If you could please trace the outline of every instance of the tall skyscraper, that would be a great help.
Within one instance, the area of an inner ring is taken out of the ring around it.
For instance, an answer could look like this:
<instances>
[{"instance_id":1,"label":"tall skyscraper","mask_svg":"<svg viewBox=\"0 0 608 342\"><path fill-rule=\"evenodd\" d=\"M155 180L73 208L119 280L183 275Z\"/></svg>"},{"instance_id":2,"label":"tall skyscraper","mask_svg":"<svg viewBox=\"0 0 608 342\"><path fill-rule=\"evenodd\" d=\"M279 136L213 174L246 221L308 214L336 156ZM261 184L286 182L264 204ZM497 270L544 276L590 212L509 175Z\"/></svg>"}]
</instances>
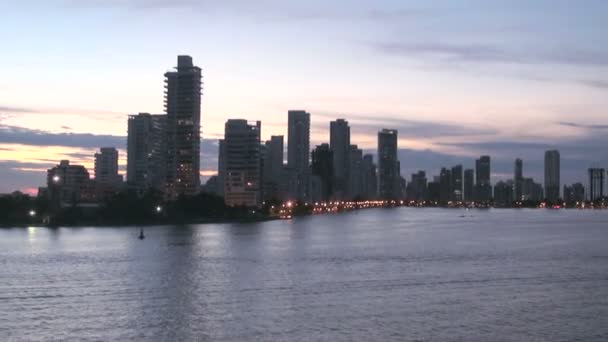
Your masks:
<instances>
[{"instance_id":1,"label":"tall skyscraper","mask_svg":"<svg viewBox=\"0 0 608 342\"><path fill-rule=\"evenodd\" d=\"M336 199L344 199L348 191L347 191L349 180L349 170L350 164L349 160L350 150L350 128L347 121L343 119L338 119L335 121L330 121L330 147L333 152L334 192Z\"/></svg>"},{"instance_id":2,"label":"tall skyscraper","mask_svg":"<svg viewBox=\"0 0 608 342\"><path fill-rule=\"evenodd\" d=\"M312 174L317 177L321 181L320 200L327 201L331 198L333 190L333 181L334 173L333 168L334 164L333 159L333 150L331 149L329 144L320 144L312 152Z\"/></svg>"},{"instance_id":3,"label":"tall skyscraper","mask_svg":"<svg viewBox=\"0 0 608 342\"><path fill-rule=\"evenodd\" d=\"M509 207L512 205L514 192L511 180L510 182L499 181L494 187L494 201L496 206L501 207Z\"/></svg>"},{"instance_id":4,"label":"tall skyscraper","mask_svg":"<svg viewBox=\"0 0 608 342\"><path fill-rule=\"evenodd\" d=\"M300 201L307 201L309 197L309 187L310 143L310 114L301 110L292 110L288 112L288 158L289 198Z\"/></svg>"},{"instance_id":5,"label":"tall skyscraper","mask_svg":"<svg viewBox=\"0 0 608 342\"><path fill-rule=\"evenodd\" d=\"M377 178L377 169L374 163L373 159L373 155L367 154L363 156L362 168L363 176L363 186L362 184L363 191L363 195L365 199L375 199L377 196L378 187Z\"/></svg>"},{"instance_id":6,"label":"tall skyscraper","mask_svg":"<svg viewBox=\"0 0 608 342\"><path fill-rule=\"evenodd\" d=\"M223 146L224 150L224 198L227 205L232 206L238 206L259 207L262 201L261 194L262 180L260 150L261 121L250 123L246 120L238 119L231 119L226 122L225 127L225 133Z\"/></svg>"},{"instance_id":7,"label":"tall skyscraper","mask_svg":"<svg viewBox=\"0 0 608 342\"><path fill-rule=\"evenodd\" d=\"M604 196L604 182L605 168L588 168L589 180L589 200L594 201L602 199Z\"/></svg>"},{"instance_id":8,"label":"tall skyscraper","mask_svg":"<svg viewBox=\"0 0 608 342\"><path fill-rule=\"evenodd\" d=\"M492 188L490 179L491 171L491 161L489 156L482 156L476 160L476 170L475 175L476 177L475 194L476 201L483 202L487 202L491 200L492 196Z\"/></svg>"},{"instance_id":9,"label":"tall skyscraper","mask_svg":"<svg viewBox=\"0 0 608 342\"><path fill-rule=\"evenodd\" d=\"M422 201L427 199L427 180L425 171L420 170L416 173L411 174L411 180L407 186L406 196L407 200Z\"/></svg>"},{"instance_id":10,"label":"tall skyscraper","mask_svg":"<svg viewBox=\"0 0 608 342\"><path fill-rule=\"evenodd\" d=\"M271 139L265 142L266 152L263 165L263 178L264 200L276 200L280 199L280 185L283 169L283 157L284 145L283 136L271 136Z\"/></svg>"},{"instance_id":11,"label":"tall skyscraper","mask_svg":"<svg viewBox=\"0 0 608 342\"><path fill-rule=\"evenodd\" d=\"M472 169L465 169L464 172L464 180L463 199L468 202L471 202L475 200L474 197L474 170Z\"/></svg>"},{"instance_id":12,"label":"tall skyscraper","mask_svg":"<svg viewBox=\"0 0 608 342\"><path fill-rule=\"evenodd\" d=\"M463 169L462 165L457 165L451 168L451 188L452 186L451 193L452 191L451 198L454 201L459 202L463 201Z\"/></svg>"},{"instance_id":13,"label":"tall skyscraper","mask_svg":"<svg viewBox=\"0 0 608 342\"><path fill-rule=\"evenodd\" d=\"M120 186L123 177L118 174L118 152L116 148L112 147L100 147L100 152L95 154L94 170L95 172L95 179L97 183L106 184L112 186Z\"/></svg>"},{"instance_id":14,"label":"tall skyscraper","mask_svg":"<svg viewBox=\"0 0 608 342\"><path fill-rule=\"evenodd\" d=\"M523 171L523 162L521 159L517 158L515 161L514 168L514 177L513 181L514 185L514 200L517 201L521 201L522 199L522 193Z\"/></svg>"},{"instance_id":15,"label":"tall skyscraper","mask_svg":"<svg viewBox=\"0 0 608 342\"><path fill-rule=\"evenodd\" d=\"M550 150L545 152L544 165L544 173L545 191L545 195L547 200L552 203L556 203L560 197L560 156L559 151L555 150Z\"/></svg>"},{"instance_id":16,"label":"tall skyscraper","mask_svg":"<svg viewBox=\"0 0 608 342\"><path fill-rule=\"evenodd\" d=\"M359 149L357 145L350 145L349 154L349 158L348 187L348 191L347 191L349 199L353 199L357 198L362 197L362 176L363 172L362 168L363 158L363 153L361 149Z\"/></svg>"},{"instance_id":17,"label":"tall skyscraper","mask_svg":"<svg viewBox=\"0 0 608 342\"><path fill-rule=\"evenodd\" d=\"M200 189L200 136L201 84L201 68L194 66L191 56L178 56L178 64L175 71L165 72L165 107L167 115L167 192L170 198L174 198L180 195L195 195Z\"/></svg>"},{"instance_id":18,"label":"tall skyscraper","mask_svg":"<svg viewBox=\"0 0 608 342\"><path fill-rule=\"evenodd\" d=\"M440 203L445 204L452 199L452 179L451 170L446 168L442 168L440 172L439 180L440 188Z\"/></svg>"},{"instance_id":19,"label":"tall skyscraper","mask_svg":"<svg viewBox=\"0 0 608 342\"><path fill-rule=\"evenodd\" d=\"M398 134L397 130L383 129L378 134L378 161L379 197L384 200L391 199L397 199L399 195L400 182L398 169L399 165L397 157L398 143Z\"/></svg>"},{"instance_id":20,"label":"tall skyscraper","mask_svg":"<svg viewBox=\"0 0 608 342\"><path fill-rule=\"evenodd\" d=\"M166 147L166 115L152 115L148 113L140 113L138 114L129 116L128 123L127 154L127 183L129 188L135 190L140 194L151 188L161 191L165 191L166 173L167 164L166 159L167 152Z\"/></svg>"}]
</instances>

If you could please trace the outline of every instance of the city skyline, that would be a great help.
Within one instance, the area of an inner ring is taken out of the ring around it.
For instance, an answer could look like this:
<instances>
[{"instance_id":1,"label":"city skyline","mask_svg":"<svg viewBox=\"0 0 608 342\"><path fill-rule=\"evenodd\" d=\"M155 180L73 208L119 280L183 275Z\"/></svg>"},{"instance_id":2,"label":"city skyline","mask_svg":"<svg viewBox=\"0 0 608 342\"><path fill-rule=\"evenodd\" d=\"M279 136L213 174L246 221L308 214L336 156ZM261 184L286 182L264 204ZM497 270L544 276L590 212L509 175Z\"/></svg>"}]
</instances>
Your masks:
<instances>
[{"instance_id":1,"label":"city skyline","mask_svg":"<svg viewBox=\"0 0 608 342\"><path fill-rule=\"evenodd\" d=\"M438 174L441 167L462 164L465 169L474 167L474 160L483 154L492 156L492 181L512 179L514 158L524 159L525 175L543 181L543 151L557 149L561 155L561 184L587 183L586 168L594 166L607 167L605 118L608 54L601 28L608 4L596 0L574 9L562 1L470 3L422 6L414 2L382 1L373 5L359 2L344 4L294 4L274 2L263 11L238 0L229 5L189 2L144 2L135 0L96 2L25 1L26 5L7 4L9 27L22 28L19 40L7 34L6 39L13 51L0 57L8 71L0 85L0 173L3 177L0 193L16 190L31 192L44 183L46 170L64 158L93 170L94 154L98 147L113 146L118 149L123 176L126 163L126 118L139 112L162 113L162 76L180 52L192 55L202 69L205 82L201 119L203 134L201 165L203 180L216 172L218 140L227 119L263 120L262 140L287 133L287 110L300 108L312 114L310 148L329 141L329 122L342 117L350 123L352 144L375 156L377 131L385 127L399 130L401 173L406 177L421 168L431 175ZM151 33L171 35L161 52L153 50L158 42L149 39ZM159 18L180 13L180 23L173 19L157 28ZM178 37L190 29L201 38L195 40ZM139 30L125 17L137 11ZM109 31L102 30L108 18L117 24ZM25 27L30 21L49 29ZM228 24L236 19L243 19L237 28ZM227 45L223 39L230 35L234 37ZM543 15L543 26L536 20ZM432 33L422 31L430 25Z\"/></svg>"}]
</instances>

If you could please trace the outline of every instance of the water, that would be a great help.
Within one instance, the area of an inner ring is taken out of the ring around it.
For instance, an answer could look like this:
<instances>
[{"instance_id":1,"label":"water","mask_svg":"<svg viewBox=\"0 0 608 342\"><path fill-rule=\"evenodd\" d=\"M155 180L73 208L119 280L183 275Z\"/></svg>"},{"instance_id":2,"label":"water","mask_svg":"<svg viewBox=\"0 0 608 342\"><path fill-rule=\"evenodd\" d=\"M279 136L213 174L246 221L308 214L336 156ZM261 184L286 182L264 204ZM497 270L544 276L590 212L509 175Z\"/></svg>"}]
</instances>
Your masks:
<instances>
[{"instance_id":1,"label":"water","mask_svg":"<svg viewBox=\"0 0 608 342\"><path fill-rule=\"evenodd\" d=\"M146 240L138 240L139 228L30 228L0 229L0 341L199 341L216 340L239 341L377 341L402 340L443 341L608 341L608 212L592 211L404 209L369 209L355 213L298 218L292 221L278 221L253 224L219 224L176 227L146 227Z\"/></svg>"}]
</instances>

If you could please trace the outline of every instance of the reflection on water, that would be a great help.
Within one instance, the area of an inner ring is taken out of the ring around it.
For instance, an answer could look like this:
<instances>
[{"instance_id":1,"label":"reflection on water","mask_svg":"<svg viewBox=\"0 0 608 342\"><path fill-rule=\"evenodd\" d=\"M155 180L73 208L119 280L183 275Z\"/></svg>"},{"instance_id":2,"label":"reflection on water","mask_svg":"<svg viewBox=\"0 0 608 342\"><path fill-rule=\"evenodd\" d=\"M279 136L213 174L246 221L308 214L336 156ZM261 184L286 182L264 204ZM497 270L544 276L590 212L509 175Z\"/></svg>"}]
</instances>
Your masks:
<instances>
[{"instance_id":1,"label":"reflection on water","mask_svg":"<svg viewBox=\"0 0 608 342\"><path fill-rule=\"evenodd\" d=\"M405 340L607 340L608 332L608 213L587 211L494 210L462 212L458 210L401 208L392 210L377 209L345 214L298 218L294 220L247 224L218 224L166 227L145 227L146 240L138 240L139 227L0 229L0 339L20 341L73 340L86 341L109 340L173 341L180 340L364 340L368 341Z\"/></svg>"}]
</instances>

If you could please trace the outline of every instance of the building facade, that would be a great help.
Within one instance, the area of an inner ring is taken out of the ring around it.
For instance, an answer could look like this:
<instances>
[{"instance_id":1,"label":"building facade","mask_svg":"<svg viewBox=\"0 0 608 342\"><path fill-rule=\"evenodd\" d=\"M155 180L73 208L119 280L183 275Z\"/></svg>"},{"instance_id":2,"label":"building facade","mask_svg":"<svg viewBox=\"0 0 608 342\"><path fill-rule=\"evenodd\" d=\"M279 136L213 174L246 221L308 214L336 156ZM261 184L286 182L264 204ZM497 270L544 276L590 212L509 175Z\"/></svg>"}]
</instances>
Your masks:
<instances>
[{"instance_id":1,"label":"building facade","mask_svg":"<svg viewBox=\"0 0 608 342\"><path fill-rule=\"evenodd\" d=\"M380 199L386 200L397 199L399 195L399 164L397 155L398 147L398 134L397 130L383 129L378 134L378 171L379 195Z\"/></svg>"},{"instance_id":2,"label":"building facade","mask_svg":"<svg viewBox=\"0 0 608 342\"><path fill-rule=\"evenodd\" d=\"M588 168L589 182L589 200L594 201L602 199L604 196L604 184L605 168Z\"/></svg>"},{"instance_id":3,"label":"building facade","mask_svg":"<svg viewBox=\"0 0 608 342\"><path fill-rule=\"evenodd\" d=\"M166 172L166 115L152 115L148 113L141 113L129 116L128 123L127 152L127 184L130 189L134 189L140 194L149 189L165 190Z\"/></svg>"},{"instance_id":4,"label":"building facade","mask_svg":"<svg viewBox=\"0 0 608 342\"><path fill-rule=\"evenodd\" d=\"M167 137L167 193L171 199L181 195L194 196L200 189L200 140L201 80L201 69L194 65L191 56L178 56L178 63L175 70L165 73L165 107L167 115L167 123L166 127Z\"/></svg>"},{"instance_id":5,"label":"building facade","mask_svg":"<svg viewBox=\"0 0 608 342\"><path fill-rule=\"evenodd\" d=\"M342 119L338 119L330 122L330 148L332 149L333 153L334 190L334 195L336 199L344 199L348 192L350 163L349 159L350 153L350 128L347 120Z\"/></svg>"},{"instance_id":6,"label":"building facade","mask_svg":"<svg viewBox=\"0 0 608 342\"><path fill-rule=\"evenodd\" d=\"M560 197L560 156L559 151L555 150L550 150L545 152L544 163L544 184L545 196L547 200L551 203L557 203Z\"/></svg>"},{"instance_id":7,"label":"building facade","mask_svg":"<svg viewBox=\"0 0 608 342\"><path fill-rule=\"evenodd\" d=\"M236 206L257 207L261 206L262 200L261 194L262 180L260 146L261 122L259 121L250 123L246 120L238 119L231 119L226 122L225 126L223 166L224 196L225 203L229 206Z\"/></svg>"},{"instance_id":8,"label":"building facade","mask_svg":"<svg viewBox=\"0 0 608 342\"><path fill-rule=\"evenodd\" d=\"M310 115L308 112L300 110L292 110L288 112L288 156L287 169L289 199L299 201L306 201L309 199L310 177Z\"/></svg>"}]
</instances>

